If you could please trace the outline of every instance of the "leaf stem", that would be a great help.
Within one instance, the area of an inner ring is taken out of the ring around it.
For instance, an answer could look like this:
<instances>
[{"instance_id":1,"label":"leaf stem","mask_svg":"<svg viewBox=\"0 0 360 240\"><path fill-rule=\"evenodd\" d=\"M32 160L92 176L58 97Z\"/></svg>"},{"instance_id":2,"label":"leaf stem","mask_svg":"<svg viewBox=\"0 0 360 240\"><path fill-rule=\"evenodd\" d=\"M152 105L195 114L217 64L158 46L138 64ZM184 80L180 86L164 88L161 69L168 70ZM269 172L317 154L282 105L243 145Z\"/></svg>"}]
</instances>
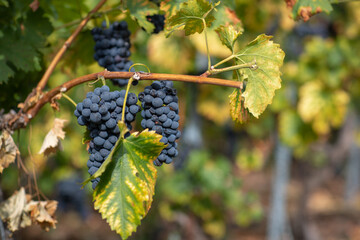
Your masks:
<instances>
[{"instance_id":1,"label":"leaf stem","mask_svg":"<svg viewBox=\"0 0 360 240\"><path fill-rule=\"evenodd\" d=\"M219 69L211 69L210 71L211 75L216 74L222 73L223 72L235 70L245 68L249 68L256 69L257 67L256 63L254 62L250 62L252 63L248 63L237 65L232 66Z\"/></svg>"},{"instance_id":2,"label":"leaf stem","mask_svg":"<svg viewBox=\"0 0 360 240\"><path fill-rule=\"evenodd\" d=\"M124 99L123 107L122 112L122 116L121 121L124 122L125 122L124 120L125 116L126 104L127 99L130 88L131 85L133 81L133 77L131 77L128 82L126 91Z\"/></svg>"},{"instance_id":3,"label":"leaf stem","mask_svg":"<svg viewBox=\"0 0 360 240\"><path fill-rule=\"evenodd\" d=\"M229 61L235 57L234 55L230 55L230 56L222 60L214 65L212 66L215 68L220 65L224 63Z\"/></svg>"},{"instance_id":4,"label":"leaf stem","mask_svg":"<svg viewBox=\"0 0 360 240\"><path fill-rule=\"evenodd\" d=\"M77 106L76 102L67 95L68 94L62 93L62 96L70 102L76 107Z\"/></svg>"}]
</instances>

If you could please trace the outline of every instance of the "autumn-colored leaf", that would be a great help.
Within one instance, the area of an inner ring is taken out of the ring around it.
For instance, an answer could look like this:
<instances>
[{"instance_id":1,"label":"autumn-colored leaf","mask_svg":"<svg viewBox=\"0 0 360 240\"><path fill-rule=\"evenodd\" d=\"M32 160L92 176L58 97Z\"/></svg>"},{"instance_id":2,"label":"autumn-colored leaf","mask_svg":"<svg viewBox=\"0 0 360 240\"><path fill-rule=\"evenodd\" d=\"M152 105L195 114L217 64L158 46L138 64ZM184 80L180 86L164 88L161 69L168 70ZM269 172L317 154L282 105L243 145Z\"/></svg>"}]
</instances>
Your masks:
<instances>
[{"instance_id":1,"label":"autumn-colored leaf","mask_svg":"<svg viewBox=\"0 0 360 240\"><path fill-rule=\"evenodd\" d=\"M10 164L14 162L16 158L19 154L19 151L10 134L10 133L5 130L4 130L0 136L0 173L2 173L5 168L7 168Z\"/></svg>"},{"instance_id":2,"label":"autumn-colored leaf","mask_svg":"<svg viewBox=\"0 0 360 240\"><path fill-rule=\"evenodd\" d=\"M261 113L264 112L269 103L270 105L275 94L275 90L281 88L280 67L282 66L285 54L280 47L279 44L275 44L271 39L273 37L263 34L260 35L243 49L235 54L237 60L240 64L253 63L254 67L242 69L243 73L247 75L247 85L245 90L242 95L245 99L244 105L252 115L258 118Z\"/></svg>"},{"instance_id":3,"label":"autumn-colored leaf","mask_svg":"<svg viewBox=\"0 0 360 240\"><path fill-rule=\"evenodd\" d=\"M125 139L124 136L128 131L125 123L119 121L120 136L112 151L96 173L84 183L88 182L92 179L100 176L100 181L95 190L93 195L94 201L94 208L98 210L107 221L112 229L119 233L123 239L126 239L135 231L141 220L149 211L154 193L157 172L152 162L156 159L165 146L160 140L162 136L152 131L145 130L140 133L133 133Z\"/></svg>"}]
</instances>

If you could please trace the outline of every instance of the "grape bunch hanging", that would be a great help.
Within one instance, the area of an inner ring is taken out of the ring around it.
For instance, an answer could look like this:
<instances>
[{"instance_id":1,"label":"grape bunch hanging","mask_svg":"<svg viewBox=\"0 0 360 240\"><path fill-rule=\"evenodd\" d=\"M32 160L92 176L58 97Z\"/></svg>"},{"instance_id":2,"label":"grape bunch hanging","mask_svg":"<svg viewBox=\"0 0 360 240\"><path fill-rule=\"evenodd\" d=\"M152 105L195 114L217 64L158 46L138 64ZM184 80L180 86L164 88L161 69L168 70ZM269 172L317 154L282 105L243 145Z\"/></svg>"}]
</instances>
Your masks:
<instances>
[{"instance_id":1,"label":"grape bunch hanging","mask_svg":"<svg viewBox=\"0 0 360 240\"><path fill-rule=\"evenodd\" d=\"M129 69L133 63L129 58L131 55L130 49L131 45L129 38L131 33L128 29L127 21L123 21L119 22L115 22L106 29L106 24L104 21L101 28L93 28L91 32L95 43L94 51L95 50L94 58L98 63L101 66L105 68L110 71L129 71ZM121 87L127 85L129 79L111 79L114 84Z\"/></svg>"},{"instance_id":2,"label":"grape bunch hanging","mask_svg":"<svg viewBox=\"0 0 360 240\"><path fill-rule=\"evenodd\" d=\"M89 147L88 151L90 155L87 165L89 174L93 175L103 163L111 151L118 139L120 131L117 122L121 120L122 116L124 100L126 92L125 90L110 92L108 85L100 88L96 88L93 92L88 92L85 99L81 102L77 104L76 109L74 113L77 118L78 124L82 126L86 126L90 137ZM131 123L135 120L136 114L140 111L140 107L137 104L138 99L135 93L129 93L127 97L125 112L125 122L128 128L132 128ZM92 180L92 187L95 188L100 179L98 178Z\"/></svg>"},{"instance_id":3,"label":"grape bunch hanging","mask_svg":"<svg viewBox=\"0 0 360 240\"><path fill-rule=\"evenodd\" d=\"M160 166L164 163L168 164L172 162L172 159L178 155L177 144L175 141L180 137L181 133L178 129L179 125L179 112L178 99L176 91L173 87L173 81L155 81L149 86L145 87L144 91L138 94L143 109L141 113L142 118L141 125L145 129L153 130L162 136L161 142L168 145L162 151L156 160L154 160L154 165Z\"/></svg>"}]
</instances>

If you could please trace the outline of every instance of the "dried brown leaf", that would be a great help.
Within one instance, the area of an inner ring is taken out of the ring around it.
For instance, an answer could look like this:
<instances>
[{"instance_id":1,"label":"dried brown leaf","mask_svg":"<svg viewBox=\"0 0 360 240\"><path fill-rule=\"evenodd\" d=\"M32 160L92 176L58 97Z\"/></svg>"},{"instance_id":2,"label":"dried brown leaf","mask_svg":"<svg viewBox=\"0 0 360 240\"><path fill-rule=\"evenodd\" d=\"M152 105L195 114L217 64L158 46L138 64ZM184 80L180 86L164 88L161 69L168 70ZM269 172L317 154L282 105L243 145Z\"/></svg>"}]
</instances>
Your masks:
<instances>
[{"instance_id":1,"label":"dried brown leaf","mask_svg":"<svg viewBox=\"0 0 360 240\"><path fill-rule=\"evenodd\" d=\"M21 227L31 226L31 220L27 212L25 211L24 210L26 206L27 201L25 192L24 188L20 188L20 190L15 192L10 198L0 204L0 216L2 220L7 222L8 224L8 229L13 232L17 230Z\"/></svg>"},{"instance_id":2,"label":"dried brown leaf","mask_svg":"<svg viewBox=\"0 0 360 240\"><path fill-rule=\"evenodd\" d=\"M19 153L19 151L11 136L9 132L5 131L4 130L0 136L0 173L2 173L4 169L8 167L10 164L14 162L16 158Z\"/></svg>"},{"instance_id":3,"label":"dried brown leaf","mask_svg":"<svg viewBox=\"0 0 360 240\"><path fill-rule=\"evenodd\" d=\"M27 212L29 212L32 222L39 224L45 231L49 231L51 227L56 229L56 225L57 221L55 218L55 213L57 206L58 202L53 200L48 200L50 201L30 201L25 208Z\"/></svg>"},{"instance_id":4,"label":"dried brown leaf","mask_svg":"<svg viewBox=\"0 0 360 240\"><path fill-rule=\"evenodd\" d=\"M61 149L61 144L60 140L65 138L65 133L63 130L64 125L67 120L55 118L53 128L49 131L44 140L41 148L39 152L39 154L45 153L43 154L48 155L57 151L57 149Z\"/></svg>"}]
</instances>

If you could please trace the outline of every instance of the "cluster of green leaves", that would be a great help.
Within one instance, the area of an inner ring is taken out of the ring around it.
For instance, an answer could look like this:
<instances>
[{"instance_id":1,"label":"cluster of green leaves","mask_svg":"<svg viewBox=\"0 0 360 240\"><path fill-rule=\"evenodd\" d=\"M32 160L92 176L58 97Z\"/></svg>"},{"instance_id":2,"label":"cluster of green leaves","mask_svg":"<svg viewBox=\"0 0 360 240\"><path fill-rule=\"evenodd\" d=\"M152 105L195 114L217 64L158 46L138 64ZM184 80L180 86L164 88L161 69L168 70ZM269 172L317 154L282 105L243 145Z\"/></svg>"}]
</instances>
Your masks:
<instances>
[{"instance_id":1,"label":"cluster of green leaves","mask_svg":"<svg viewBox=\"0 0 360 240\"><path fill-rule=\"evenodd\" d=\"M46 49L47 36L54 30L48 18L44 16L44 11L39 7L35 12L29 7L30 1L23 1L3 0L0 5L0 86L3 91L0 97L0 104L6 111L16 107L17 103L25 98L34 86L38 80L40 71L42 70L44 65L43 56ZM14 79L20 79L23 81L17 81Z\"/></svg>"},{"instance_id":2,"label":"cluster of green leaves","mask_svg":"<svg viewBox=\"0 0 360 240\"><path fill-rule=\"evenodd\" d=\"M2 73L0 77L0 84L9 80L9 78L14 76L16 70L20 70L26 72L41 70L41 62L42 56L41 51L45 46L47 36L51 33L53 29L48 18L44 17L44 12L42 9L38 9L34 12L27 6L31 3L28 1L3 1L7 3L0 7L0 21L1 25L0 34L0 69Z\"/></svg>"},{"instance_id":3,"label":"cluster of green leaves","mask_svg":"<svg viewBox=\"0 0 360 240\"><path fill-rule=\"evenodd\" d=\"M159 185L159 193L161 196L161 201L159 205L162 216L170 221L174 219L177 212L185 208L188 213L192 213L201 220L204 231L217 239L223 238L226 232L226 224L227 215L231 215L234 223L240 226L245 226L260 219L262 215L259 199L256 194L250 193L245 193L242 189L242 184L240 179L236 176L229 159L222 156L212 156L209 152L197 150L191 152L188 158L186 166L180 171L174 172L170 170L165 176L166 180Z\"/></svg>"}]
</instances>

